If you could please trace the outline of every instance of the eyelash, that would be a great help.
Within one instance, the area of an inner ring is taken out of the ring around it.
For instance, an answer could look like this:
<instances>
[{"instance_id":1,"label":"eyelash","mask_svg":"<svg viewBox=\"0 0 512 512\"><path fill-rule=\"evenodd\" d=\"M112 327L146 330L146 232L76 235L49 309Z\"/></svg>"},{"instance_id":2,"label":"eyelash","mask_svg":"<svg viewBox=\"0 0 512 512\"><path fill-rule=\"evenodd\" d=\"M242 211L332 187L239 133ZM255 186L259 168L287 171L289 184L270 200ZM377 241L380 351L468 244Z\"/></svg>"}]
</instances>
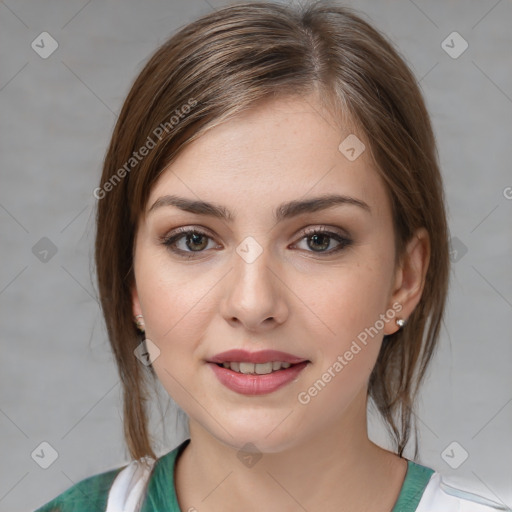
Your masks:
<instances>
[{"instance_id":1,"label":"eyelash","mask_svg":"<svg viewBox=\"0 0 512 512\"><path fill-rule=\"evenodd\" d=\"M184 251L175 247L175 244L183 237L190 234L196 234L212 239L206 232L196 228L179 228L168 236L161 239L161 243L174 253L181 257L188 259L194 258L194 253L202 254L206 250L198 251ZM340 251L351 245L354 242L348 238L327 230L326 228L315 228L304 232L300 240L301 241L305 238L310 238L317 234L324 235L335 240L340 243L336 248L326 251L306 251L321 255L331 255Z\"/></svg>"}]
</instances>

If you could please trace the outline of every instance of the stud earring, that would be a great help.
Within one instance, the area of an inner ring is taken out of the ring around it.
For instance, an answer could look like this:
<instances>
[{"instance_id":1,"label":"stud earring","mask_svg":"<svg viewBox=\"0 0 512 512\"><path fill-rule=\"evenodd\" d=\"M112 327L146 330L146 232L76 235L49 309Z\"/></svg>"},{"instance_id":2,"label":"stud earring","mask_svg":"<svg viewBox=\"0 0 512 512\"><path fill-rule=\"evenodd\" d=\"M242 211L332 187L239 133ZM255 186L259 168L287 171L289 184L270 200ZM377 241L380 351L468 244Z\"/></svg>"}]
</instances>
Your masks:
<instances>
[{"instance_id":1,"label":"stud earring","mask_svg":"<svg viewBox=\"0 0 512 512\"><path fill-rule=\"evenodd\" d=\"M399 318L397 319L396 320L396 324L398 325L399 329L399 330L403 328L407 323L407 321L405 319Z\"/></svg>"},{"instance_id":2,"label":"stud earring","mask_svg":"<svg viewBox=\"0 0 512 512\"><path fill-rule=\"evenodd\" d=\"M136 315L134 318L134 320L136 324L138 330L143 333L145 332L144 326L145 326L143 319L143 315Z\"/></svg>"}]
</instances>

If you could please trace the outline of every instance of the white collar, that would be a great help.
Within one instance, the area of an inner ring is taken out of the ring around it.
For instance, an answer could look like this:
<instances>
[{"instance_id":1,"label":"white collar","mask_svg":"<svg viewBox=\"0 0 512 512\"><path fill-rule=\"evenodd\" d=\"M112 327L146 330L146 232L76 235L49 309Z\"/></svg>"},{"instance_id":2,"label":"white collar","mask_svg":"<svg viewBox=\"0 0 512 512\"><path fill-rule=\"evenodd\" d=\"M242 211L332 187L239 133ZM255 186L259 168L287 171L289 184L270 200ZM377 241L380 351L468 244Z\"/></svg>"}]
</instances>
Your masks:
<instances>
[{"instance_id":1,"label":"white collar","mask_svg":"<svg viewBox=\"0 0 512 512\"><path fill-rule=\"evenodd\" d=\"M481 512L512 511L507 506L493 501L489 499L451 485L446 482L446 478L437 472L434 472L425 489L421 499L417 507L416 512Z\"/></svg>"}]
</instances>

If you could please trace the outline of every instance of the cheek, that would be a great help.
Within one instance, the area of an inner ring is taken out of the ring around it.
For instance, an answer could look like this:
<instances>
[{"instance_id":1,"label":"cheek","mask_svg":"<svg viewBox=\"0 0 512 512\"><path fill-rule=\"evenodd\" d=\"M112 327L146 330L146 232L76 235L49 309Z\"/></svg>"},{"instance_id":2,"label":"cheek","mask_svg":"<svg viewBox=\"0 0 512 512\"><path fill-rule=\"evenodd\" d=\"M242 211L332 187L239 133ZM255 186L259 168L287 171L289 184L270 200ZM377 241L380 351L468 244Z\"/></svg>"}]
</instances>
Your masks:
<instances>
[{"instance_id":1,"label":"cheek","mask_svg":"<svg viewBox=\"0 0 512 512\"><path fill-rule=\"evenodd\" d=\"M190 400L191 393L196 400L202 401L203 390L194 384L194 377L202 341L210 319L205 309L208 289L214 284L198 277L190 278L190 273L169 272L164 265L160 267L155 263L146 265L147 270L141 274L140 284L138 285L139 295L144 306L144 315L146 322L146 336L158 346L159 354L153 361L153 367L159 380L168 393L188 414L193 416L201 413L193 408L195 402Z\"/></svg>"},{"instance_id":2,"label":"cheek","mask_svg":"<svg viewBox=\"0 0 512 512\"><path fill-rule=\"evenodd\" d=\"M329 270L329 272L312 280L311 276L303 276L300 281L296 281L295 291L301 298L310 311L308 316L315 320L317 326L321 325L324 340L331 340L333 344L339 346L354 338L364 329L374 325L388 305L392 267L391 259L375 257L371 258L361 258L360 262Z\"/></svg>"},{"instance_id":3,"label":"cheek","mask_svg":"<svg viewBox=\"0 0 512 512\"><path fill-rule=\"evenodd\" d=\"M317 337L318 343L315 348L315 363L297 398L299 405L307 407L308 415L325 415L327 410L335 417L341 417L345 409L359 393L365 392L368 380L376 362L381 346L383 322L380 318L386 311L388 285L389 281L383 277L382 268L362 265L338 273L336 286L330 284L329 293L319 294L315 302L315 310L329 329L323 328L324 335ZM391 315L387 321L392 321ZM309 333L313 331L310 325Z\"/></svg>"},{"instance_id":4,"label":"cheek","mask_svg":"<svg viewBox=\"0 0 512 512\"><path fill-rule=\"evenodd\" d=\"M205 306L209 293L217 282L207 272L190 269L183 271L176 271L176 267L171 267L166 261L159 257L153 257L149 256L141 259L137 285L147 327L147 334L152 336L159 345L167 346L172 343L174 345L186 340L189 346L193 346L197 331L206 321Z\"/></svg>"},{"instance_id":5,"label":"cheek","mask_svg":"<svg viewBox=\"0 0 512 512\"><path fill-rule=\"evenodd\" d=\"M382 320L388 304L393 261L392 257L381 257L378 252L361 250L359 262L340 268L330 274L330 279L322 280L323 287L317 287L315 293L309 292L312 299L312 309L322 321L322 335L318 336L314 354L318 363L303 388L305 401L315 402L314 408L318 407L319 414L323 408L336 404L336 412L343 408L343 404L350 403L356 394L364 388L375 364L381 347L382 333L385 323L393 321L394 315L389 315ZM301 284L302 291L306 294L307 284L312 282L306 277ZM313 331L311 323L308 331Z\"/></svg>"}]
</instances>

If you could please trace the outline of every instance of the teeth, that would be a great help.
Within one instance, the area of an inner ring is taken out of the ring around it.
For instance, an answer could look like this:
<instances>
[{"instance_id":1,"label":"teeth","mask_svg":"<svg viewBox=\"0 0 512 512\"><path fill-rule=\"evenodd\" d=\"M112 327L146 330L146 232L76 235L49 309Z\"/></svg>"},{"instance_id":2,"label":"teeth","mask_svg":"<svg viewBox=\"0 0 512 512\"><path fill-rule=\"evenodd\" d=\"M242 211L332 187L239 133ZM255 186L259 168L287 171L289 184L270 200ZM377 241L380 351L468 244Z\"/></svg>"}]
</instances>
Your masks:
<instances>
[{"instance_id":1,"label":"teeth","mask_svg":"<svg viewBox=\"0 0 512 512\"><path fill-rule=\"evenodd\" d=\"M292 364L285 362L273 361L275 362L257 363L259 364L244 362L226 362L222 363L222 366L227 369L231 369L233 371L244 374L252 374L263 375L272 373L273 371L277 371L281 369L285 369L289 368Z\"/></svg>"},{"instance_id":2,"label":"teeth","mask_svg":"<svg viewBox=\"0 0 512 512\"><path fill-rule=\"evenodd\" d=\"M255 373L255 365L256 364L252 363L241 362L239 365L239 369L240 373L247 374L251 373Z\"/></svg>"},{"instance_id":3,"label":"teeth","mask_svg":"<svg viewBox=\"0 0 512 512\"><path fill-rule=\"evenodd\" d=\"M255 373L258 374L268 374L272 372L273 368L273 363L271 362L266 362L268 363L259 364L255 364Z\"/></svg>"}]
</instances>

